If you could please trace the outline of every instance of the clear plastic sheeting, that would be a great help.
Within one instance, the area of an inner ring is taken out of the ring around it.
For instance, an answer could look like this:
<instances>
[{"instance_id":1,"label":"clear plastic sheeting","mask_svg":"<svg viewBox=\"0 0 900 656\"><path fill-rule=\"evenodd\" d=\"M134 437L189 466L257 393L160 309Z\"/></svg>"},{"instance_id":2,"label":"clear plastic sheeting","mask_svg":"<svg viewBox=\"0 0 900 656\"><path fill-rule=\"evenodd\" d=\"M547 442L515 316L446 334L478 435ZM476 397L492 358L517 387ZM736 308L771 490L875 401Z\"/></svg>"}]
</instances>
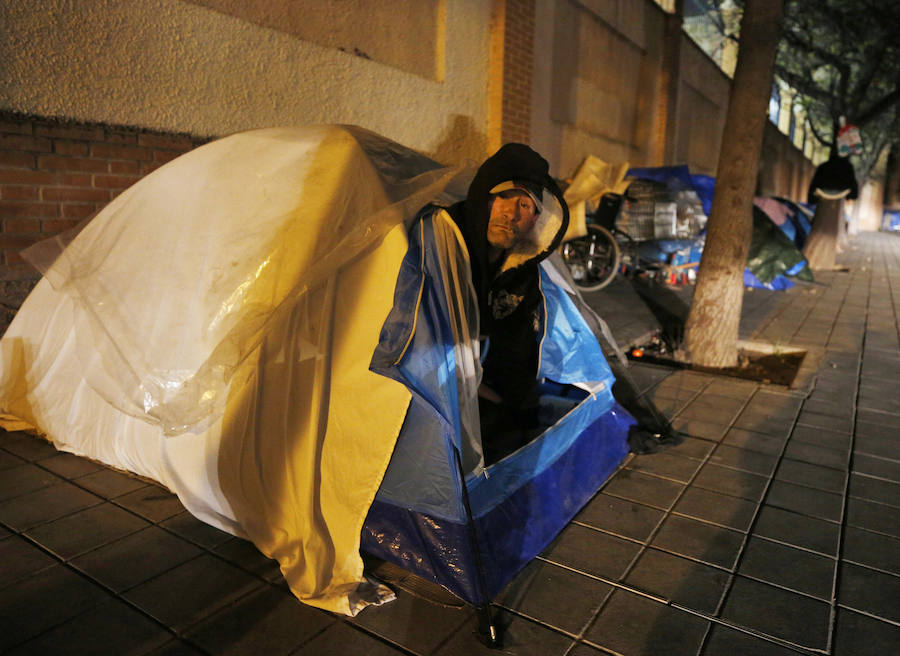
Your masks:
<instances>
[{"instance_id":1,"label":"clear plastic sheeting","mask_svg":"<svg viewBox=\"0 0 900 656\"><path fill-rule=\"evenodd\" d=\"M338 269L378 242L392 228L439 195L458 173L358 127L314 127L257 130L215 141L170 162L119 196L86 226L61 253L43 244L29 258L55 289L71 296L85 310L76 331L83 360L85 378L104 399L125 413L159 424L168 436L205 428L222 413L228 386L243 359L257 347L277 317L287 315ZM320 355L314 340L303 341L311 359Z\"/></svg>"},{"instance_id":2,"label":"clear plastic sheeting","mask_svg":"<svg viewBox=\"0 0 900 656\"><path fill-rule=\"evenodd\" d=\"M382 480L410 404L411 393L404 385L368 370L382 324L392 308L394 287L409 244L406 229L427 202L457 200L469 184L465 174L441 168L425 157L357 128L312 127L253 131L213 142L169 163L128 190L95 217L65 250L44 247L37 259L46 274L23 305L0 343L0 426L32 429L47 436L57 447L154 480L174 492L193 515L232 534L252 540L264 555L278 560L287 584L301 601L332 611L354 615L363 605L385 601L385 591L365 580L359 550L362 525Z\"/></svg>"}]
</instances>

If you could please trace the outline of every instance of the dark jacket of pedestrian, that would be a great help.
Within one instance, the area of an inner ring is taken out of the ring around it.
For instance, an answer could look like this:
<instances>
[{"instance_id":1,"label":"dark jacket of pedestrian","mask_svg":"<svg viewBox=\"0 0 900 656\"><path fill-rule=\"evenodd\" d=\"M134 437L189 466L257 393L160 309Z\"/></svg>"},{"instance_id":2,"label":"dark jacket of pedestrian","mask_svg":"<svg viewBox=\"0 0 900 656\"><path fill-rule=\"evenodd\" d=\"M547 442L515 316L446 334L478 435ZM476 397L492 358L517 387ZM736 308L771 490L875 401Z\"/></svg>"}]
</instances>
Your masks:
<instances>
[{"instance_id":1,"label":"dark jacket of pedestrian","mask_svg":"<svg viewBox=\"0 0 900 656\"><path fill-rule=\"evenodd\" d=\"M557 248L568 226L568 209L558 185L550 175L548 162L528 146L509 142L483 163L470 185L466 199L450 207L448 212L460 228L468 250L473 281L479 304L480 331L487 348L483 361L483 384L499 394L504 416L516 418L524 424L536 421L537 405L537 378L539 363L539 340L542 333L543 299L540 287L539 264ZM511 185L503 183L513 183L516 187L526 189L538 206L537 220L530 232L500 257L493 257L487 233L497 189Z\"/></svg>"}]
</instances>

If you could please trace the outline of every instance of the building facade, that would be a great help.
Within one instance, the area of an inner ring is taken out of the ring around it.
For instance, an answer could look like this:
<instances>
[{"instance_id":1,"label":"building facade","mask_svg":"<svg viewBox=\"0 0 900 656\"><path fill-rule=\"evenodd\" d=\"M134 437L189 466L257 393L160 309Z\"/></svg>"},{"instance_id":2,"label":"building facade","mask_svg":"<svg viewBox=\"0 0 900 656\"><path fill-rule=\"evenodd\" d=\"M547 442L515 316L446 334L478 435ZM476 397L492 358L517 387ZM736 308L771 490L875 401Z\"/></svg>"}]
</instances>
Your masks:
<instances>
[{"instance_id":1,"label":"building facade","mask_svg":"<svg viewBox=\"0 0 900 656\"><path fill-rule=\"evenodd\" d=\"M10 313L34 274L20 259L21 248L77 225L142 176L182 152L214 138L259 127L324 123L357 124L450 164L481 160L506 141L528 142L550 160L552 173L561 179L571 175L586 155L637 166L688 164L693 172L715 175L731 80L681 31L681 18L649 0L234 0L5 0L0 6L0 222L0 293ZM764 144L760 192L798 198L804 194L813 166L777 129Z\"/></svg>"}]
</instances>

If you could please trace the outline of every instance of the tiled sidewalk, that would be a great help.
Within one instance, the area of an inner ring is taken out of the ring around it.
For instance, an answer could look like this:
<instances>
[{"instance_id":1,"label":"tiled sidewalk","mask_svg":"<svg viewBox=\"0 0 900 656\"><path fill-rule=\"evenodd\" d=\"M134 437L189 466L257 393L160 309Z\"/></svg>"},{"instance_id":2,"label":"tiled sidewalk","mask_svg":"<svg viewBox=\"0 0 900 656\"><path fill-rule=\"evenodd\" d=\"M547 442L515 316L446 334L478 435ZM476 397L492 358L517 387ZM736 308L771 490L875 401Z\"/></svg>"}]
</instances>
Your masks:
<instances>
[{"instance_id":1,"label":"tiled sidewalk","mask_svg":"<svg viewBox=\"0 0 900 656\"><path fill-rule=\"evenodd\" d=\"M817 275L819 284L783 292L747 292L742 323L743 337L811 349L796 389L649 366L635 368L636 380L688 437L682 445L661 453L631 458L548 549L525 570L496 601L495 609L506 634L506 653L579 656L598 654L892 654L900 652L900 454L900 341L900 236L870 233L857 238L843 258L850 272ZM396 602L364 611L355 619L336 617L298 604L286 589L276 566L249 544L196 521L166 490L67 454L27 435L0 434L0 652L19 654L252 654L351 655L414 654L465 655L489 652L473 638L475 616L469 608L444 607L401 591Z\"/></svg>"}]
</instances>

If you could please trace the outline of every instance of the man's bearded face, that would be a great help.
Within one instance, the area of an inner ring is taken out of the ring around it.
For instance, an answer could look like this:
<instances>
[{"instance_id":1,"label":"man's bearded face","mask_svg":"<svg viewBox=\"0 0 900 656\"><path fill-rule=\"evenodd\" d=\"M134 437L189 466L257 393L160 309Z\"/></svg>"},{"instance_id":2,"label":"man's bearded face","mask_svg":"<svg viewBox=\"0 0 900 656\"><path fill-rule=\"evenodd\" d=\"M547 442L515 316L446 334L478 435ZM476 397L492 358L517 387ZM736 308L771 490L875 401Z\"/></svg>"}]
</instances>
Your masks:
<instances>
[{"instance_id":1,"label":"man's bearded face","mask_svg":"<svg viewBox=\"0 0 900 656\"><path fill-rule=\"evenodd\" d=\"M535 226L538 214L533 200L526 192L516 189L501 192L493 197L487 233L488 242L491 246L505 250L509 249Z\"/></svg>"}]
</instances>

